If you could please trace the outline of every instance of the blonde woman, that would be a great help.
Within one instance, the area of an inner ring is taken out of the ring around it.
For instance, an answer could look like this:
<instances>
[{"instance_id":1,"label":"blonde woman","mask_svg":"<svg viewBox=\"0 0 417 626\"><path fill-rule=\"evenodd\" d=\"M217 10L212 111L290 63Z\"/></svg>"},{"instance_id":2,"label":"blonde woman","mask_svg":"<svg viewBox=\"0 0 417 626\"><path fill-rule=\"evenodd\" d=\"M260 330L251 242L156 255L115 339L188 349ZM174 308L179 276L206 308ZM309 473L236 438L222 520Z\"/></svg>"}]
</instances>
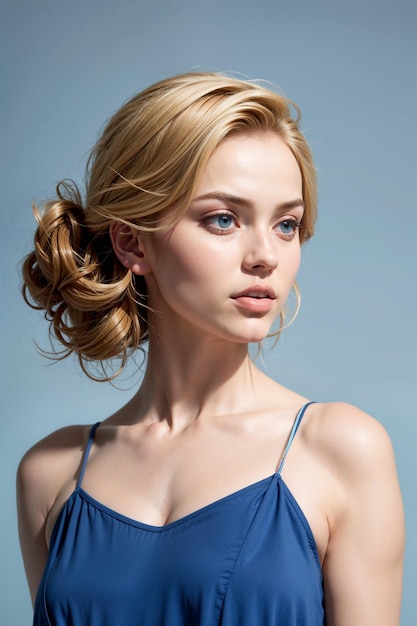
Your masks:
<instances>
[{"instance_id":1,"label":"blonde woman","mask_svg":"<svg viewBox=\"0 0 417 626\"><path fill-rule=\"evenodd\" d=\"M296 281L301 245L313 235L316 212L316 181L311 155L290 102L261 85L216 74L192 73L164 80L132 98L108 123L91 155L84 198L73 183L60 183L56 200L47 201L38 214L34 250L23 263L24 293L28 303L44 311L64 356L74 352L87 375L107 380L118 373L129 358L146 345L146 369L140 389L128 404L93 427L73 426L59 430L33 447L22 460L18 474L19 531L26 570L34 605L34 625L121 626L256 626L393 626L399 622L403 541L402 506L391 445L384 429L372 418L347 404L313 402L265 376L248 355L248 344L266 339L276 317L285 325L286 300Z\"/></svg>"}]
</instances>

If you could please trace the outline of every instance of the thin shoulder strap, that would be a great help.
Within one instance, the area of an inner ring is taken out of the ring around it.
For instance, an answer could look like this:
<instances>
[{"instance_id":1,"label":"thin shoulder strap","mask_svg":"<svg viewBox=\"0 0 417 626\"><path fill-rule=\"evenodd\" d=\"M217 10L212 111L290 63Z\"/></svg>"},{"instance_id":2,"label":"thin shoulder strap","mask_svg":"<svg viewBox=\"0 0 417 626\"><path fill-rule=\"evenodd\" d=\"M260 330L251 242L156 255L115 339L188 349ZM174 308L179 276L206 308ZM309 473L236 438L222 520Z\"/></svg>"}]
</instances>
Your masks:
<instances>
[{"instance_id":1,"label":"thin shoulder strap","mask_svg":"<svg viewBox=\"0 0 417 626\"><path fill-rule=\"evenodd\" d=\"M297 414L288 439L281 461L279 465L277 474L280 475L284 466L285 461L290 448L294 438L296 434L302 419L308 406L314 403L314 401L310 401L301 407Z\"/></svg>"},{"instance_id":2,"label":"thin shoulder strap","mask_svg":"<svg viewBox=\"0 0 417 626\"><path fill-rule=\"evenodd\" d=\"M81 469L77 483L77 489L80 487L83 479L90 451L94 438L96 430L100 423L99 421L92 426L90 430L88 441L86 447L83 458Z\"/></svg>"}]
</instances>

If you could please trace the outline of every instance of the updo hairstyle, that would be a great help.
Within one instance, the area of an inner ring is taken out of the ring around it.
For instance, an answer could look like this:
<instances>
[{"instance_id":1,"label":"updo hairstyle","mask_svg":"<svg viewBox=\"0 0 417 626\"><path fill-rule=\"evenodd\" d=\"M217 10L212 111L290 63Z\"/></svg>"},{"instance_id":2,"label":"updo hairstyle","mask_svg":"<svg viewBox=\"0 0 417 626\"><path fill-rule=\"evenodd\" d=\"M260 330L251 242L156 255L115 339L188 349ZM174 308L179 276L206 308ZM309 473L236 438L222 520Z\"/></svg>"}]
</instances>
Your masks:
<instances>
[{"instance_id":1,"label":"updo hairstyle","mask_svg":"<svg viewBox=\"0 0 417 626\"><path fill-rule=\"evenodd\" d=\"M34 240L34 249L23 263L23 294L27 303L34 308L44 310L50 325L50 333L64 348L54 351L54 358L61 359L72 353L77 355L82 369L94 380L110 380L123 368L127 360L148 338L146 287L143 277L135 275L121 264L113 251L108 229L113 221L119 221L150 233L176 223L186 211L205 165L219 143L232 133L256 131L274 131L281 137L294 154L301 171L305 211L300 230L302 244L313 235L316 212L316 184L315 171L309 147L299 128L300 112L290 101L259 84L213 73L188 73L161 81L133 97L109 120L90 155L87 167L85 200L73 181L61 181L57 187L57 198L33 208L38 224ZM105 364L114 359L120 360L116 374L106 375ZM103 376L92 375L90 371L92 364L102 366Z\"/></svg>"}]
</instances>

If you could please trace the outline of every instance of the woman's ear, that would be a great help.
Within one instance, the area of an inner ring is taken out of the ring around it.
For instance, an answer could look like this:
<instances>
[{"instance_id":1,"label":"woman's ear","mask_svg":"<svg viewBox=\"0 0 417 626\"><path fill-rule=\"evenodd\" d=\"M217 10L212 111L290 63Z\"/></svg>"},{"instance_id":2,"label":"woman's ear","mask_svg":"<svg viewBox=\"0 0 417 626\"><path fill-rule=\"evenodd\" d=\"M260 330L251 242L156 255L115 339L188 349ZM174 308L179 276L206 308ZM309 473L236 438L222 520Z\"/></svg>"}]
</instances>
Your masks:
<instances>
[{"instance_id":1,"label":"woman's ear","mask_svg":"<svg viewBox=\"0 0 417 626\"><path fill-rule=\"evenodd\" d=\"M150 264L147 257L146 248L144 242L146 235L129 225L115 220L110 226L109 232L114 251L117 257L124 266L135 274L140 275L147 275L151 270Z\"/></svg>"}]
</instances>

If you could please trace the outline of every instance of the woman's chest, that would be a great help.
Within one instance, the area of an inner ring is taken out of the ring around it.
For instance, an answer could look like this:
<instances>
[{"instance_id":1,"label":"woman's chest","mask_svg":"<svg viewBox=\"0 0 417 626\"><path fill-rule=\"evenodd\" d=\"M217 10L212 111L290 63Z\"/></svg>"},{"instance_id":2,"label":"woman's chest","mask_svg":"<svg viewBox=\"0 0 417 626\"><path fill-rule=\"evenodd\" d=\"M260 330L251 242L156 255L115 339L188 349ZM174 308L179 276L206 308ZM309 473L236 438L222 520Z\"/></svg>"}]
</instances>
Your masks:
<instances>
[{"instance_id":1,"label":"woman's chest","mask_svg":"<svg viewBox=\"0 0 417 626\"><path fill-rule=\"evenodd\" d=\"M318 608L322 600L321 573L311 531L296 503L278 476L274 475L247 487L181 519L162 527L153 526L130 519L96 501L81 489L75 493L65 506L54 531L47 575L41 585L49 612L59 611L67 619L75 619L79 607L88 612L95 606L104 623L109 623L109 615L116 619L115 606L122 604L139 621L133 623L169 623L168 615L182 615L182 623L216 624L223 611L250 613L254 602L264 604L273 613L289 603L316 604Z\"/></svg>"}]
</instances>

